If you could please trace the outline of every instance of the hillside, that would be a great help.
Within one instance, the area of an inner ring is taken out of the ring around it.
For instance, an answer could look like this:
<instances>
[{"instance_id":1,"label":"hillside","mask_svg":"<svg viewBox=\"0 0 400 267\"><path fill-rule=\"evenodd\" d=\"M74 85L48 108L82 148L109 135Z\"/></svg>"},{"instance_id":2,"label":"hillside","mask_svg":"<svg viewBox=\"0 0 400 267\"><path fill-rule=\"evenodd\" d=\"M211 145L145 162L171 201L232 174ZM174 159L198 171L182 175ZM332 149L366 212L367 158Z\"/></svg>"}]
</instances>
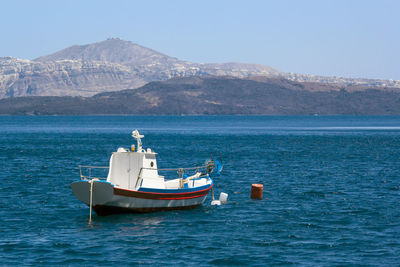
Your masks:
<instances>
[{"instance_id":1,"label":"hillside","mask_svg":"<svg viewBox=\"0 0 400 267\"><path fill-rule=\"evenodd\" d=\"M92 97L24 97L4 99L0 100L0 114L23 115L78 115L123 114L158 115L230 114L247 114L255 115L259 114L272 115L342 114L377 115L400 114L400 92L367 87L360 90L347 91L345 86L338 90L334 86L329 91L329 86L325 85L325 91L310 91L307 83L299 83L284 79L271 78L262 82L246 79L241 79L230 77L190 77L188 78L178 78L160 82L151 82L138 89L104 93L98 94Z\"/></svg>"},{"instance_id":2,"label":"hillside","mask_svg":"<svg viewBox=\"0 0 400 267\"><path fill-rule=\"evenodd\" d=\"M282 78L297 82L316 83L317 91L326 88L320 84L336 85L338 91L343 86L363 87L370 86L389 89L400 88L400 81L387 80L357 79L333 77L325 77L281 72L271 67L257 64L232 63L210 64L196 63L180 60L134 43L116 38L112 38L104 41L85 45L75 45L49 55L42 56L34 60L18 59L11 57L0 57L0 98L28 96L92 96L98 93L138 88L149 82L167 80L173 78L197 76L201 77L216 76L230 76L242 78L268 79L272 77Z\"/></svg>"},{"instance_id":3,"label":"hillside","mask_svg":"<svg viewBox=\"0 0 400 267\"><path fill-rule=\"evenodd\" d=\"M115 38L100 42L86 45L76 45L47 56L40 57L32 61L7 57L0 58L0 98L27 96L91 96L97 93L108 91L116 91L129 88L133 89L141 86L150 81L166 80L175 77L198 76L225 75L240 77L247 77L255 75L276 75L280 73L269 66L236 63L216 64L198 64L179 60L133 43Z\"/></svg>"},{"instance_id":4,"label":"hillside","mask_svg":"<svg viewBox=\"0 0 400 267\"><path fill-rule=\"evenodd\" d=\"M27 96L44 96L48 95L53 96L90 96L100 92L118 90L128 88L134 88L144 85L145 81L133 73L130 69L125 66L113 63L107 63L99 61L79 61L73 60L53 61L45 63L26 60L21 60L13 58L0 58L0 98Z\"/></svg>"},{"instance_id":5,"label":"hillside","mask_svg":"<svg viewBox=\"0 0 400 267\"><path fill-rule=\"evenodd\" d=\"M75 45L49 55L43 56L36 59L34 61L44 62L66 60L98 61L115 63L132 66L137 66L146 65L154 63L158 64L162 63L167 64L173 64L179 62L179 60L175 58L169 57L158 52L150 49L130 42L115 38L112 38L105 41L86 45Z\"/></svg>"}]
</instances>

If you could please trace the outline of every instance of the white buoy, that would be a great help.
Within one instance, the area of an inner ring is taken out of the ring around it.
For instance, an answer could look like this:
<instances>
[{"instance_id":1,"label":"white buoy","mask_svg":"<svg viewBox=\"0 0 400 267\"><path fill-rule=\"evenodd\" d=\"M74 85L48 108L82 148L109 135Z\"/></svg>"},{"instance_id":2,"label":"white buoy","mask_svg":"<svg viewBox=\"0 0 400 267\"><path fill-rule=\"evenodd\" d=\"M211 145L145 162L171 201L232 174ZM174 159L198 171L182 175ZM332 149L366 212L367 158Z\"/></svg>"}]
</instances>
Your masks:
<instances>
[{"instance_id":1,"label":"white buoy","mask_svg":"<svg viewBox=\"0 0 400 267\"><path fill-rule=\"evenodd\" d=\"M221 201L217 200L213 200L211 203L211 205L221 205Z\"/></svg>"},{"instance_id":2,"label":"white buoy","mask_svg":"<svg viewBox=\"0 0 400 267\"><path fill-rule=\"evenodd\" d=\"M217 205L226 204L227 202L228 196L229 195L223 192L221 192L220 195L219 200L215 200L213 199L211 203L211 205Z\"/></svg>"},{"instance_id":3,"label":"white buoy","mask_svg":"<svg viewBox=\"0 0 400 267\"><path fill-rule=\"evenodd\" d=\"M229 195L223 192L221 192L220 195L219 200L221 203L222 204L226 204L227 202L228 196Z\"/></svg>"}]
</instances>

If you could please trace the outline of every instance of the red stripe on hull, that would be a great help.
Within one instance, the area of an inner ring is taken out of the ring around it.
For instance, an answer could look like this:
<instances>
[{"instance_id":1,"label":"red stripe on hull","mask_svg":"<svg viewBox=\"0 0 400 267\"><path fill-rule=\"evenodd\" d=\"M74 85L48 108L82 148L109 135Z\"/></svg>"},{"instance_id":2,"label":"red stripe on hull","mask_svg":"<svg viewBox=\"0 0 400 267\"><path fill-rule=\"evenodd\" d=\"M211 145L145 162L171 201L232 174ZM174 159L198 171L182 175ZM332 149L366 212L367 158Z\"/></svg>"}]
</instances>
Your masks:
<instances>
[{"instance_id":1,"label":"red stripe on hull","mask_svg":"<svg viewBox=\"0 0 400 267\"><path fill-rule=\"evenodd\" d=\"M114 194L122 196L140 198L145 199L166 200L172 200L187 199L201 197L208 194L213 185L212 184L209 188L202 190L193 192L181 193L157 193L147 192L135 191L117 188L114 187Z\"/></svg>"},{"instance_id":2,"label":"red stripe on hull","mask_svg":"<svg viewBox=\"0 0 400 267\"><path fill-rule=\"evenodd\" d=\"M208 190L207 192L201 195L193 196L184 197L174 198L160 198L160 200L176 200L189 199L196 198L204 196L208 194Z\"/></svg>"},{"instance_id":3,"label":"red stripe on hull","mask_svg":"<svg viewBox=\"0 0 400 267\"><path fill-rule=\"evenodd\" d=\"M97 215L100 216L105 216L114 214L127 213L145 213L161 211L180 210L194 209L195 208L200 206L202 204L195 204L197 205L178 207L167 207L145 208L127 208L111 206L99 205L94 206L93 208Z\"/></svg>"}]
</instances>

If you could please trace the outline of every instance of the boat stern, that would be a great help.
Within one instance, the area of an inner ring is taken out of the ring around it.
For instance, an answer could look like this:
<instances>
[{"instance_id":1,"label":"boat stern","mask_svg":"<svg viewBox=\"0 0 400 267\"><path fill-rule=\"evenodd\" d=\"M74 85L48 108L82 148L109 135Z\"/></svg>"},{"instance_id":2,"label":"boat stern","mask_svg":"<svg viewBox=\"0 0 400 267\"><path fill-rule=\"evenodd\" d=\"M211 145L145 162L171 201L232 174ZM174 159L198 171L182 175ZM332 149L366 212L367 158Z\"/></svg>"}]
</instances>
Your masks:
<instances>
[{"instance_id":1,"label":"boat stern","mask_svg":"<svg viewBox=\"0 0 400 267\"><path fill-rule=\"evenodd\" d=\"M73 182L70 186L72 191L76 198L88 205L90 204L90 200L91 182L93 183L92 205L99 205L104 204L111 200L113 196L114 187L111 183L104 181L89 181L83 180L81 181Z\"/></svg>"}]
</instances>

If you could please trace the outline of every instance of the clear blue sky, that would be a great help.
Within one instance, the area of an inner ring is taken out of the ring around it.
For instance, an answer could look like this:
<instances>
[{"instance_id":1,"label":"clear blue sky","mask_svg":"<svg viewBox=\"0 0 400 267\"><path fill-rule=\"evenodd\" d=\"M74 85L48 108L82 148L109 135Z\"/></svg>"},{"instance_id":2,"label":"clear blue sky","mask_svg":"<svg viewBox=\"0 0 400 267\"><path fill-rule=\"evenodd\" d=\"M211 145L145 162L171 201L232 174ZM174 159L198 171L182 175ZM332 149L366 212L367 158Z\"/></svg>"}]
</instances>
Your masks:
<instances>
[{"instance_id":1,"label":"clear blue sky","mask_svg":"<svg viewBox=\"0 0 400 267\"><path fill-rule=\"evenodd\" d=\"M176 1L172 0L156 1L149 0L135 1L77 1L73 0L57 1L33 1L3 0L0 4L0 56L10 56L29 59L54 52L75 44L84 44L102 41L109 37L119 37L181 59L196 62L242 62L268 65L283 71L318 75L394 79L400 80L400 1L357 1L348 0L284 1L226 0Z\"/></svg>"}]
</instances>

